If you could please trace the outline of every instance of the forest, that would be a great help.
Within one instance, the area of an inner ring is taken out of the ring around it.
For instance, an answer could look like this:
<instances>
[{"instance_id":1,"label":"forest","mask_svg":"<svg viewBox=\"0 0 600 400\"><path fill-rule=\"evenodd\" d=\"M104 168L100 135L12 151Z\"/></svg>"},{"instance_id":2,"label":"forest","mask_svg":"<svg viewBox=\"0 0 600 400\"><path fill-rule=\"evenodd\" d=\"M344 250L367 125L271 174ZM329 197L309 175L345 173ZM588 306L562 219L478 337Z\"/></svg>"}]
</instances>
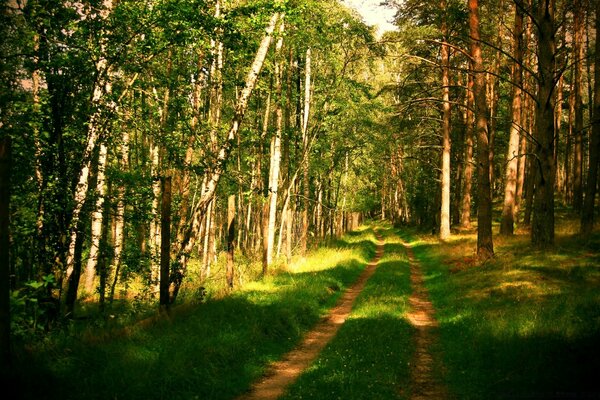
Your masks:
<instances>
[{"instance_id":1,"label":"forest","mask_svg":"<svg viewBox=\"0 0 600 400\"><path fill-rule=\"evenodd\" d=\"M0 369L5 395L24 399L600 399L600 244L598 178L600 159L600 0L373 0L3 0L0 15ZM393 30L369 24L353 3L393 12Z\"/></svg>"}]
</instances>

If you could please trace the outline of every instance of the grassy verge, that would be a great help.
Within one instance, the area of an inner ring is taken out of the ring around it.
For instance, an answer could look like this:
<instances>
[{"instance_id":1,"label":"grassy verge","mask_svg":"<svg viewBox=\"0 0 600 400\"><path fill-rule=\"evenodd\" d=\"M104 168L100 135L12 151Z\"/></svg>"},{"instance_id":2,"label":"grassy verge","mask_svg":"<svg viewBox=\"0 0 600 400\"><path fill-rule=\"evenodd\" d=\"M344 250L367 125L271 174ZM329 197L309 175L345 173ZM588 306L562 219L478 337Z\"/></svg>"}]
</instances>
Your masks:
<instances>
[{"instance_id":1,"label":"grassy verge","mask_svg":"<svg viewBox=\"0 0 600 400\"><path fill-rule=\"evenodd\" d=\"M229 296L219 299L209 299L206 303L188 309L171 320L162 320L150 326L134 328L126 335L110 339L99 329L96 335L65 335L33 346L17 358L15 368L18 372L16 381L18 398L71 399L229 399L246 390L250 383L262 374L267 364L291 349L299 340L304 332L314 325L345 289L354 282L375 251L374 236L370 229L348 234L341 240L316 251L304 260L298 260L286 270L249 284Z\"/></svg>"},{"instance_id":2,"label":"grassy verge","mask_svg":"<svg viewBox=\"0 0 600 400\"><path fill-rule=\"evenodd\" d=\"M600 364L600 235L596 234L591 240L584 242L569 232L569 224L564 224L558 231L556 248L545 252L535 251L530 247L528 235L522 234L509 239L495 237L496 258L478 267L471 256L474 252L476 241L474 233L455 235L450 241L441 244L435 239L406 235L415 245L415 252L425 271L427 285L440 322L441 346L446 367L449 390L461 399L524 398L600 398L600 384L597 378Z\"/></svg>"},{"instance_id":3,"label":"grassy verge","mask_svg":"<svg viewBox=\"0 0 600 400\"><path fill-rule=\"evenodd\" d=\"M402 398L409 386L410 376L408 364L413 351L412 338L412 328L404 318L410 292L409 268L405 252L391 230L381 231L385 236L385 252L374 275L368 281L364 290L357 299L351 314L336 336L323 351L319 357L289 389L284 399L387 399Z\"/></svg>"}]
</instances>

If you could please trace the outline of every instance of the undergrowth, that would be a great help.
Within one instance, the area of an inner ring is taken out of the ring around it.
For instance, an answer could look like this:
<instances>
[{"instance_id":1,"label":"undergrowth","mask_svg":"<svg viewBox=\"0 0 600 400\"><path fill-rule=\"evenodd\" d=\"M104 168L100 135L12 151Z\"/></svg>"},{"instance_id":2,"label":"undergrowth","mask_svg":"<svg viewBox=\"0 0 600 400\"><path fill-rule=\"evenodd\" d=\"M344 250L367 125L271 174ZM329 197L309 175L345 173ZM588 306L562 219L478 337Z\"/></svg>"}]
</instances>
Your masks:
<instances>
[{"instance_id":1,"label":"undergrowth","mask_svg":"<svg viewBox=\"0 0 600 400\"><path fill-rule=\"evenodd\" d=\"M229 399L246 390L264 371L266 366L294 347L304 333L318 321L347 287L353 283L374 254L375 248L373 232L365 228L317 250L304 259L298 258L287 269L277 271L257 281L250 282L228 296L208 298L204 303L184 306L170 318L159 318L149 323L134 325L116 335L114 330L107 333L104 327L77 329L62 332L41 342L31 343L15 356L15 374L13 383L16 387L17 398L48 399Z\"/></svg>"}]
</instances>

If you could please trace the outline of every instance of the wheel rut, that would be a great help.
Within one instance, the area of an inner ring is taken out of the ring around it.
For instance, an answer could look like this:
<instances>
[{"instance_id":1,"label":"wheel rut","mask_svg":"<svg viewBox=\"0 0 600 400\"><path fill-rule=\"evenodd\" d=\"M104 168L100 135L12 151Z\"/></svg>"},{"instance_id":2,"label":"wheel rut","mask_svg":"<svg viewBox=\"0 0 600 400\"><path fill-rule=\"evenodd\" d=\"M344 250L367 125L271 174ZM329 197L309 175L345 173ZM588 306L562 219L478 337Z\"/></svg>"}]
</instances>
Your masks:
<instances>
[{"instance_id":1,"label":"wheel rut","mask_svg":"<svg viewBox=\"0 0 600 400\"><path fill-rule=\"evenodd\" d=\"M380 235L376 233L378 242L375 257L367 266L356 281L342 296L334 308L310 331L306 334L302 342L294 349L288 353L279 361L272 365L262 379L253 384L248 392L240 396L236 400L273 400L279 398L290 384L294 382L305 369L315 360L326 345L332 340L351 312L354 302L365 286L367 281L374 273L384 251L384 244Z\"/></svg>"},{"instance_id":2,"label":"wheel rut","mask_svg":"<svg viewBox=\"0 0 600 400\"><path fill-rule=\"evenodd\" d=\"M422 271L411 247L406 242L402 242L408 256L410 268L410 277L412 288L412 293L409 299L411 309L407 316L408 320L415 329L414 343L415 351L410 365L411 371L411 400L419 400L432 399L441 400L449 398L447 388L440 382L434 371L436 361L432 353L432 348L438 341L438 330L439 324L435 316L435 311L424 283Z\"/></svg>"}]
</instances>

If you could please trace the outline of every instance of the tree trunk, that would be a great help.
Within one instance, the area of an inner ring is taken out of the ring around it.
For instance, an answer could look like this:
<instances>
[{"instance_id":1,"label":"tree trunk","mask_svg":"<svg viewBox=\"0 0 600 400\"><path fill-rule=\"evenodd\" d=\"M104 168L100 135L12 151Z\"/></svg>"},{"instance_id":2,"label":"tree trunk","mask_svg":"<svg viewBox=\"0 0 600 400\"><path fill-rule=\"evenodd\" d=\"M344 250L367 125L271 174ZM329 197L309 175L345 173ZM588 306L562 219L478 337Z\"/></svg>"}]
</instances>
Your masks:
<instances>
[{"instance_id":1,"label":"tree trunk","mask_svg":"<svg viewBox=\"0 0 600 400\"><path fill-rule=\"evenodd\" d=\"M272 35L280 15L279 13L274 13L271 18L265 34L260 44L251 67L246 78L245 86L240 95L236 104L234 117L225 142L221 147L217 155L215 163L216 167L212 172L207 182L206 189L192 211L190 221L186 225L185 231L182 242L178 243L177 254L177 259L182 269L181 280L184 274L188 255L193 247L204 215L205 215L208 204L212 199L223 172L247 108L248 102L254 88L263 65L271 43ZM182 282L175 282L176 287Z\"/></svg>"},{"instance_id":2,"label":"tree trunk","mask_svg":"<svg viewBox=\"0 0 600 400\"><path fill-rule=\"evenodd\" d=\"M553 91L555 84L555 55L554 24L554 0L540 0L538 5L536 31L538 42L538 87L536 107L536 119L534 161L538 167L536 173L531 238L534 245L539 248L544 248L554 243L554 186L555 176L554 153L554 100Z\"/></svg>"},{"instance_id":3,"label":"tree trunk","mask_svg":"<svg viewBox=\"0 0 600 400\"><path fill-rule=\"evenodd\" d=\"M442 149L441 172L441 194L440 225L439 238L444 241L450 237L450 186L451 168L450 164L451 150L451 118L449 70L450 64L450 49L448 45L442 43L441 50L442 80L442 106L443 110L442 123ZM447 41L448 30L445 14L442 19L441 32L443 36L443 42ZM440 4L442 12L446 13L446 0L442 0Z\"/></svg>"},{"instance_id":4,"label":"tree trunk","mask_svg":"<svg viewBox=\"0 0 600 400\"><path fill-rule=\"evenodd\" d=\"M97 173L97 184L96 193L97 197L94 210L92 214L90 246L89 254L84 274L85 280L84 289L88 295L93 295L98 262L101 250L100 245L103 230L104 226L103 221L104 205L106 193L106 173L105 175L108 149L105 143L101 143L99 151Z\"/></svg>"},{"instance_id":5,"label":"tree trunk","mask_svg":"<svg viewBox=\"0 0 600 400\"><path fill-rule=\"evenodd\" d=\"M583 152L584 130L584 122L583 115L584 111L582 95L583 93L583 84L582 80L583 70L583 63L585 58L583 41L584 29L584 7L581 0L574 0L573 8L574 12L573 31L574 44L573 42L574 76L573 88L574 94L574 106L575 116L573 158L573 207L575 211L581 211L583 200Z\"/></svg>"},{"instance_id":6,"label":"tree trunk","mask_svg":"<svg viewBox=\"0 0 600 400\"><path fill-rule=\"evenodd\" d=\"M511 108L512 122L510 127L510 131L507 155L506 177L504 199L504 203L500 230L500 234L505 235L514 235L514 226L517 177L519 157L519 144L522 109L521 111L522 81L521 63L523 59L522 54L522 50L523 14L519 7L515 5L515 29L513 34L514 58L512 77L513 83L512 104Z\"/></svg>"},{"instance_id":7,"label":"tree trunk","mask_svg":"<svg viewBox=\"0 0 600 400\"><path fill-rule=\"evenodd\" d=\"M265 262L263 266L263 273L266 273L273 261L274 245L275 239L277 208L277 201L279 185L279 176L281 161L281 140L283 119L282 108L282 74L283 64L281 55L280 55L283 43L284 24L282 20L279 30L280 36L277 41L275 55L276 59L275 70L275 98L276 130L275 134L272 139L269 182L269 202L268 225L266 238L267 242Z\"/></svg>"},{"instance_id":8,"label":"tree trunk","mask_svg":"<svg viewBox=\"0 0 600 400\"><path fill-rule=\"evenodd\" d=\"M227 240L227 256L226 279L227 286L229 290L232 290L234 285L234 262L235 240L236 233L235 230L236 211L235 200L235 195L230 195L228 198L228 207Z\"/></svg>"},{"instance_id":9,"label":"tree trunk","mask_svg":"<svg viewBox=\"0 0 600 400\"><path fill-rule=\"evenodd\" d=\"M171 212L171 176L164 176L161 181L161 243L160 266L160 291L159 302L161 309L165 309L169 307L170 303L169 292L170 280L171 242L170 238Z\"/></svg>"},{"instance_id":10,"label":"tree trunk","mask_svg":"<svg viewBox=\"0 0 600 400\"><path fill-rule=\"evenodd\" d=\"M465 123L465 144L464 175L463 179L464 185L462 193L461 208L461 227L465 229L471 229L471 201L472 185L474 141L473 133L474 111L474 97L473 93L474 83L473 75L469 72L468 79L468 84L466 104Z\"/></svg>"},{"instance_id":11,"label":"tree trunk","mask_svg":"<svg viewBox=\"0 0 600 400\"><path fill-rule=\"evenodd\" d=\"M484 69L480 41L478 6L478 0L469 0L469 23L471 39L471 55L473 59L473 66L475 75L474 82L474 98L478 151L478 216L478 226L477 255L480 260L486 260L493 256L492 223L492 205L489 168L489 151L488 110L486 100Z\"/></svg>"},{"instance_id":12,"label":"tree trunk","mask_svg":"<svg viewBox=\"0 0 600 400\"><path fill-rule=\"evenodd\" d=\"M10 273L10 230L10 195L11 159L11 141L9 136L0 139L0 351L1 359L0 372L4 378L10 370L11 361L10 352Z\"/></svg>"},{"instance_id":13,"label":"tree trunk","mask_svg":"<svg viewBox=\"0 0 600 400\"><path fill-rule=\"evenodd\" d=\"M581 232L584 237L589 236L593 230L594 220L594 209L597 185L598 183L598 173L600 153L600 2L596 2L595 15L596 15L595 28L596 34L594 76L593 111L592 133L590 151L590 163L588 172L586 192L581 221Z\"/></svg>"},{"instance_id":14,"label":"tree trunk","mask_svg":"<svg viewBox=\"0 0 600 400\"><path fill-rule=\"evenodd\" d=\"M73 206L69 228L69 235L66 261L65 262L65 274L63 282L63 289L69 289L64 286L71 282L75 281L71 277L73 272L75 261L75 249L77 240L80 215L86 200L88 192L89 178L91 166L92 154L96 146L98 139L102 132L105 117L103 109L106 96L112 92L112 88L110 78L110 67L106 57L101 56L96 63L95 70L98 78L95 80L91 102L92 113L89 119L88 123L86 143L82 157L82 162L81 167L78 173L77 185L73 194ZM113 4L112 0L104 0L105 9L100 12L101 18L106 20L111 12ZM100 54L104 54L106 50L106 44L103 39L100 48ZM114 108L114 102L109 102L109 108Z\"/></svg>"},{"instance_id":15,"label":"tree trunk","mask_svg":"<svg viewBox=\"0 0 600 400\"><path fill-rule=\"evenodd\" d=\"M300 237L300 253L305 254L307 247L308 231L309 225L308 216L310 187L309 172L310 159L308 151L308 123L310 114L311 94L311 89L312 69L311 65L312 59L311 50L309 47L306 52L305 67L304 103L302 125L302 140L304 157L303 162L303 194L304 198L303 202L302 219L302 229Z\"/></svg>"},{"instance_id":16,"label":"tree trunk","mask_svg":"<svg viewBox=\"0 0 600 400\"><path fill-rule=\"evenodd\" d=\"M112 303L116 287L120 273L122 255L124 243L125 211L125 188L123 183L119 185L117 192L117 200L115 216L114 240L113 249L114 252L110 270L112 271L113 279L110 290L109 298L109 302ZM125 130L123 133L121 148L121 156L120 165L123 172L129 171L129 133Z\"/></svg>"}]
</instances>

